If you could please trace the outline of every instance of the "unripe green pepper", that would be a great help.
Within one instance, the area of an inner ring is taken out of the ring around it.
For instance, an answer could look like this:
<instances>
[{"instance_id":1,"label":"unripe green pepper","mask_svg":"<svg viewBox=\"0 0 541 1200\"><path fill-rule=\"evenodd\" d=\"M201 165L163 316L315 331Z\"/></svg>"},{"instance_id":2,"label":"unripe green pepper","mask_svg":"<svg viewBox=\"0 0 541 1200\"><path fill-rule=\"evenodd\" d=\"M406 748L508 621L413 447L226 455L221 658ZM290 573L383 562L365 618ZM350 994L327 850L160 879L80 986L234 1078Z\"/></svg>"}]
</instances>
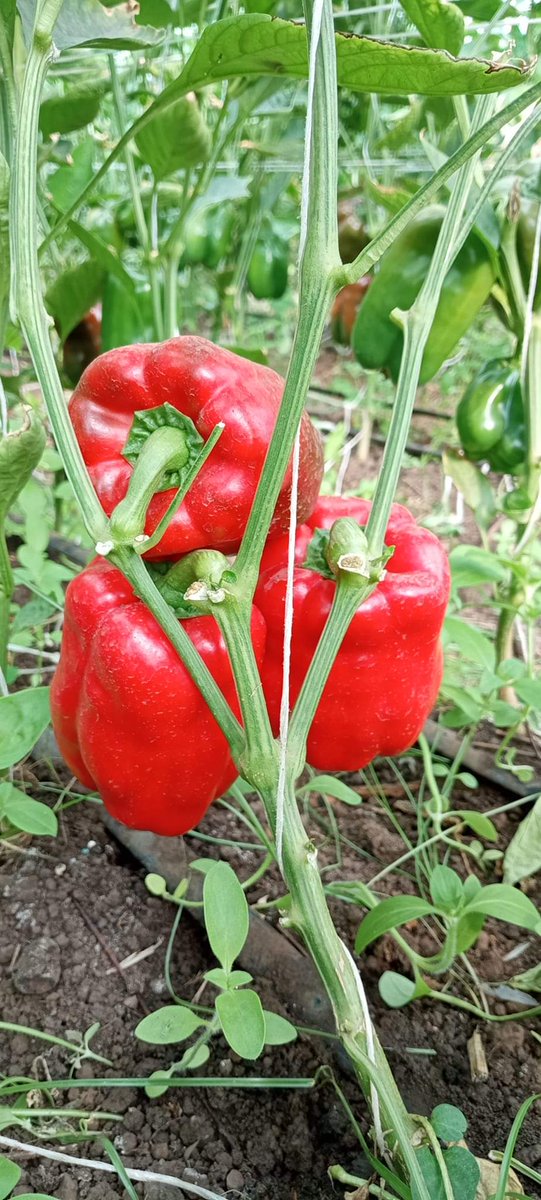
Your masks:
<instances>
[{"instance_id":1,"label":"unripe green pepper","mask_svg":"<svg viewBox=\"0 0 541 1200\"><path fill-rule=\"evenodd\" d=\"M520 373L517 367L502 359L497 359L487 364L471 382L458 406L456 417L458 430L462 446L468 457L474 461L485 460L494 471L515 474L525 461L526 453L525 415L520 382Z\"/></svg>"},{"instance_id":2,"label":"unripe green pepper","mask_svg":"<svg viewBox=\"0 0 541 1200\"><path fill-rule=\"evenodd\" d=\"M534 252L536 228L540 203L532 199L524 198L521 202L520 214L517 225L517 252L524 288L528 292ZM541 307L541 271L538 269L534 301L534 308L537 312Z\"/></svg>"},{"instance_id":3,"label":"unripe green pepper","mask_svg":"<svg viewBox=\"0 0 541 1200\"><path fill-rule=\"evenodd\" d=\"M185 248L180 265L203 265L212 270L216 268L222 259L226 257L231 241L231 230L234 218L233 213L225 209L215 209L210 211L195 213L187 222L185 232Z\"/></svg>"},{"instance_id":4,"label":"unripe green pepper","mask_svg":"<svg viewBox=\"0 0 541 1200\"><path fill-rule=\"evenodd\" d=\"M286 291L288 279L288 257L284 246L276 242L261 242L256 245L249 267L247 281L251 292L258 299L279 299Z\"/></svg>"},{"instance_id":5,"label":"unripe green pepper","mask_svg":"<svg viewBox=\"0 0 541 1200\"><path fill-rule=\"evenodd\" d=\"M394 309L409 310L416 299L427 274L439 234L445 210L441 207L431 207L418 214L396 239L382 257L378 273L359 311L352 338L352 345L357 358L363 367L384 370L396 381L399 373L403 344L403 334L400 327L390 316ZM465 334L488 296L495 281L495 268L489 250L479 236L473 230L450 268L444 282L437 310L424 353L419 383L430 380L453 351L460 338Z\"/></svg>"}]
</instances>

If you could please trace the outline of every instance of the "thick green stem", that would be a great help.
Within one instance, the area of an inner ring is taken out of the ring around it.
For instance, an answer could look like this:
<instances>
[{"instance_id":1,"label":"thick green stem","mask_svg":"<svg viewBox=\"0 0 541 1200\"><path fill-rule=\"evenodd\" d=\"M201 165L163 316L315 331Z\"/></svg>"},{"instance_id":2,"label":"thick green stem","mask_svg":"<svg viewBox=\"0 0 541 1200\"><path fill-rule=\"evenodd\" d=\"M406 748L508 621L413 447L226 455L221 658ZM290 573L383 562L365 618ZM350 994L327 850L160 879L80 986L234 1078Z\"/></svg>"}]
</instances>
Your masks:
<instances>
[{"instance_id":1,"label":"thick green stem","mask_svg":"<svg viewBox=\"0 0 541 1200\"><path fill-rule=\"evenodd\" d=\"M10 222L11 246L14 269L14 305L46 400L50 420L67 476L80 505L88 532L94 543L106 537L107 521L93 487L67 413L66 402L56 367L49 334L50 320L43 305L38 262L37 229L35 198L37 191L37 143L40 95L53 51L50 43L45 51L35 44L30 51L22 87L12 180L11 211L17 217Z\"/></svg>"}]
</instances>

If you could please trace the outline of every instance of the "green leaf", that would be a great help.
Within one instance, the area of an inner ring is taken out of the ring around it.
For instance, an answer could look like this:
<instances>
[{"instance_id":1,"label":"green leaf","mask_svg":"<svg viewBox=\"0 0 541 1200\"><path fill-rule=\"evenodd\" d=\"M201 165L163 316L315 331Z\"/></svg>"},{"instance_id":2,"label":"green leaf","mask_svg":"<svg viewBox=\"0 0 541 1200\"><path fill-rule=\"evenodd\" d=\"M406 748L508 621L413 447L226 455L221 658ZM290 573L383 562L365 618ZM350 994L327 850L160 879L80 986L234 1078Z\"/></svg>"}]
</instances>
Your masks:
<instances>
[{"instance_id":1,"label":"green leaf","mask_svg":"<svg viewBox=\"0 0 541 1200\"><path fill-rule=\"evenodd\" d=\"M140 49L157 44L161 39L159 32L153 29L137 25L125 5L112 9L104 8L98 0L64 0L60 14L55 24L53 33L54 43L58 50L81 46L107 49ZM36 0L17 0L17 7L21 17L26 45L30 47L36 8Z\"/></svg>"},{"instance_id":2,"label":"green leaf","mask_svg":"<svg viewBox=\"0 0 541 1200\"><path fill-rule=\"evenodd\" d=\"M98 262L88 259L62 272L48 289L45 298L46 307L53 318L61 340L63 342L101 296L105 283L105 272Z\"/></svg>"},{"instance_id":3,"label":"green leaf","mask_svg":"<svg viewBox=\"0 0 541 1200\"><path fill-rule=\"evenodd\" d=\"M527 678L519 681L515 685L515 690L520 699L537 710L541 711L541 678Z\"/></svg>"},{"instance_id":4,"label":"green leaf","mask_svg":"<svg viewBox=\"0 0 541 1200\"><path fill-rule=\"evenodd\" d=\"M464 17L456 5L445 0L400 0L401 5L410 20L417 28L427 46L439 49L447 50L454 55L459 54L463 44L465 27Z\"/></svg>"},{"instance_id":5,"label":"green leaf","mask_svg":"<svg viewBox=\"0 0 541 1200\"><path fill-rule=\"evenodd\" d=\"M205 1024L191 1009L182 1005L167 1005L146 1016L137 1026L135 1030L135 1036L143 1042L158 1045L169 1045L184 1041Z\"/></svg>"},{"instance_id":6,"label":"green leaf","mask_svg":"<svg viewBox=\"0 0 541 1200\"><path fill-rule=\"evenodd\" d=\"M9 782L1 782L0 787L0 815L6 818L16 828L24 832L38 836L56 836L58 829L58 821L55 813L45 804L28 797Z\"/></svg>"},{"instance_id":7,"label":"green leaf","mask_svg":"<svg viewBox=\"0 0 541 1200\"><path fill-rule=\"evenodd\" d=\"M505 852L503 862L505 884L513 885L534 874L541 869L541 798L539 798L518 827Z\"/></svg>"},{"instance_id":8,"label":"green leaf","mask_svg":"<svg viewBox=\"0 0 541 1200\"><path fill-rule=\"evenodd\" d=\"M528 992L541 992L541 962L533 967L507 981L508 985Z\"/></svg>"},{"instance_id":9,"label":"green leaf","mask_svg":"<svg viewBox=\"0 0 541 1200\"><path fill-rule=\"evenodd\" d=\"M439 865L434 868L430 878L430 891L434 905L445 912L452 913L457 910L463 898L463 885L461 879L453 869L443 865Z\"/></svg>"},{"instance_id":10,"label":"green leaf","mask_svg":"<svg viewBox=\"0 0 541 1200\"><path fill-rule=\"evenodd\" d=\"M470 913L466 910L466 914L461 916L457 923L456 930L456 954L464 954L475 944L486 922L486 918L484 914L478 913Z\"/></svg>"},{"instance_id":11,"label":"green leaf","mask_svg":"<svg viewBox=\"0 0 541 1200\"><path fill-rule=\"evenodd\" d=\"M265 1045L274 1046L288 1044L296 1040L298 1036L296 1027L290 1022L278 1014L264 1010L265 1026Z\"/></svg>"},{"instance_id":12,"label":"green leaf","mask_svg":"<svg viewBox=\"0 0 541 1200\"><path fill-rule=\"evenodd\" d=\"M26 1193L24 1194L19 1194L16 1200L57 1200L49 1194L39 1193Z\"/></svg>"},{"instance_id":13,"label":"green leaf","mask_svg":"<svg viewBox=\"0 0 541 1200\"><path fill-rule=\"evenodd\" d=\"M443 467L445 475L450 477L458 490L462 495L467 505L472 509L481 528L486 530L490 527L496 517L496 504L493 490L489 479L483 474L478 466L458 452L453 450L444 450L443 455Z\"/></svg>"},{"instance_id":14,"label":"green leaf","mask_svg":"<svg viewBox=\"0 0 541 1200\"><path fill-rule=\"evenodd\" d=\"M446 1143L460 1141L464 1136L468 1127L468 1122L462 1111L455 1106L443 1103L437 1106L432 1112L430 1119L435 1133L439 1140Z\"/></svg>"},{"instance_id":15,"label":"green leaf","mask_svg":"<svg viewBox=\"0 0 541 1200\"><path fill-rule=\"evenodd\" d=\"M305 785L300 790L301 793L305 791L314 791L322 795L327 795L344 802L348 805L356 807L362 804L362 797L352 788L340 779L330 775L323 774L314 777Z\"/></svg>"},{"instance_id":16,"label":"green leaf","mask_svg":"<svg viewBox=\"0 0 541 1200\"><path fill-rule=\"evenodd\" d=\"M13 1189L18 1183L22 1173L20 1167L3 1156L0 1156L0 1200L5 1200L11 1193Z\"/></svg>"},{"instance_id":17,"label":"green leaf","mask_svg":"<svg viewBox=\"0 0 541 1200\"><path fill-rule=\"evenodd\" d=\"M447 700L451 700L456 706L465 716L469 722L476 723L480 720L484 713L485 706L476 695L474 689L467 690L466 688L450 685L444 680L442 687L442 695Z\"/></svg>"},{"instance_id":18,"label":"green leaf","mask_svg":"<svg viewBox=\"0 0 541 1200\"><path fill-rule=\"evenodd\" d=\"M22 427L0 438L0 524L3 524L6 514L23 489L40 460L45 446L46 437L44 427L39 419L30 409L25 414L25 421Z\"/></svg>"},{"instance_id":19,"label":"green leaf","mask_svg":"<svg viewBox=\"0 0 541 1200\"><path fill-rule=\"evenodd\" d=\"M361 954L369 944L390 930L433 913L434 909L433 904L419 897L413 896L398 896L382 900L362 921L357 934L355 945L356 953Z\"/></svg>"},{"instance_id":20,"label":"green leaf","mask_svg":"<svg viewBox=\"0 0 541 1200\"><path fill-rule=\"evenodd\" d=\"M326 552L329 541L330 531L317 528L314 531L306 552L306 558L302 565L305 568L321 575L325 578L333 580L334 578L326 557Z\"/></svg>"},{"instance_id":21,"label":"green leaf","mask_svg":"<svg viewBox=\"0 0 541 1200\"><path fill-rule=\"evenodd\" d=\"M462 545L454 548L451 552L450 556L453 584L456 588L473 586L488 582L505 582L507 578L507 570L496 554L476 546Z\"/></svg>"},{"instance_id":22,"label":"green leaf","mask_svg":"<svg viewBox=\"0 0 541 1200\"><path fill-rule=\"evenodd\" d=\"M136 137L135 141L142 158L151 168L155 179L162 180L182 168L187 168L208 161L211 149L211 133L202 116L200 108L195 96L182 96L174 105L157 114Z\"/></svg>"},{"instance_id":23,"label":"green leaf","mask_svg":"<svg viewBox=\"0 0 541 1200\"><path fill-rule=\"evenodd\" d=\"M93 121L98 114L104 94L104 86L102 82L81 84L68 90L62 95L51 96L42 102L39 117L39 127L45 137L55 133L65 134L85 127Z\"/></svg>"},{"instance_id":24,"label":"green leaf","mask_svg":"<svg viewBox=\"0 0 541 1200\"><path fill-rule=\"evenodd\" d=\"M31 750L50 721L49 687L42 686L23 690L0 699L0 770L6 769L17 763Z\"/></svg>"},{"instance_id":25,"label":"green leaf","mask_svg":"<svg viewBox=\"0 0 541 1200\"><path fill-rule=\"evenodd\" d=\"M108 275L103 291L102 306L102 352L118 347L139 342L151 341L154 336L154 327L150 289L143 285L137 287L134 295L128 295L126 289L114 275Z\"/></svg>"},{"instance_id":26,"label":"green leaf","mask_svg":"<svg viewBox=\"0 0 541 1200\"><path fill-rule=\"evenodd\" d=\"M384 95L433 95L484 94L519 85L528 73L524 68L504 67L472 58L454 60L445 52L396 45L353 34L336 33L338 81L341 86L360 92L374 92ZM160 102L219 80L240 76L281 75L305 79L308 73L306 27L264 14L248 14L227 18L206 27L180 77L161 94Z\"/></svg>"},{"instance_id":27,"label":"green leaf","mask_svg":"<svg viewBox=\"0 0 541 1200\"><path fill-rule=\"evenodd\" d=\"M253 977L250 973L240 970L235 970L228 972L220 968L215 968L205 972L205 979L216 987L225 990L229 990L241 987L253 981Z\"/></svg>"},{"instance_id":28,"label":"green leaf","mask_svg":"<svg viewBox=\"0 0 541 1200\"><path fill-rule=\"evenodd\" d=\"M229 972L234 962L241 952L247 939L249 927L249 911L245 894L238 879L230 865L224 862L219 862L206 874L203 891L204 913L206 929L212 951L224 969Z\"/></svg>"},{"instance_id":29,"label":"green leaf","mask_svg":"<svg viewBox=\"0 0 541 1200\"><path fill-rule=\"evenodd\" d=\"M164 28L175 24L175 15L166 0L139 0L139 13L136 19L138 24L149 25L155 28Z\"/></svg>"},{"instance_id":30,"label":"green leaf","mask_svg":"<svg viewBox=\"0 0 541 1200\"><path fill-rule=\"evenodd\" d=\"M457 810L456 815L460 817L476 835L476 836L488 841L497 842L499 837L498 832L493 822L483 814L475 810Z\"/></svg>"},{"instance_id":31,"label":"green leaf","mask_svg":"<svg viewBox=\"0 0 541 1200\"><path fill-rule=\"evenodd\" d=\"M159 1098L168 1091L168 1081L174 1076L180 1075L187 1071L197 1070L207 1062L210 1056L209 1046L204 1043L199 1046L188 1047L180 1061L174 1063L166 1070L162 1069L154 1072L149 1076L149 1082L145 1088L145 1094L150 1098Z\"/></svg>"},{"instance_id":32,"label":"green leaf","mask_svg":"<svg viewBox=\"0 0 541 1200\"><path fill-rule=\"evenodd\" d=\"M457 646L464 658L475 663L485 669L494 670L495 666L495 651L494 646L490 639L476 627L456 616L450 616L445 619L444 632L444 644L453 644Z\"/></svg>"},{"instance_id":33,"label":"green leaf","mask_svg":"<svg viewBox=\"0 0 541 1200\"><path fill-rule=\"evenodd\" d=\"M420 996L430 993L430 989L421 982L413 980L394 971L385 971L378 980L378 986L381 997L385 1004L392 1008L401 1008Z\"/></svg>"},{"instance_id":34,"label":"green leaf","mask_svg":"<svg viewBox=\"0 0 541 1200\"><path fill-rule=\"evenodd\" d=\"M454 1146L443 1152L443 1157L452 1188L453 1200L475 1200L480 1178L480 1169L476 1159L466 1147ZM422 1172L431 1200L446 1200L447 1195L438 1163L431 1150L425 1146L416 1153L421 1166ZM419 1193L415 1183L412 1188L412 1200L419 1200Z\"/></svg>"},{"instance_id":35,"label":"green leaf","mask_svg":"<svg viewBox=\"0 0 541 1200\"><path fill-rule=\"evenodd\" d=\"M266 1023L260 999L254 990L246 990L222 992L216 999L216 1010L224 1036L232 1049L241 1057L248 1060L256 1060L265 1046Z\"/></svg>"},{"instance_id":36,"label":"green leaf","mask_svg":"<svg viewBox=\"0 0 541 1200\"><path fill-rule=\"evenodd\" d=\"M156 897L163 897L167 890L167 886L165 878L157 873L150 872L145 877L145 885L150 894Z\"/></svg>"},{"instance_id":37,"label":"green leaf","mask_svg":"<svg viewBox=\"0 0 541 1200\"><path fill-rule=\"evenodd\" d=\"M39 597L29 601L17 610L11 628L12 633L33 629L43 624L58 610L46 600Z\"/></svg>"},{"instance_id":38,"label":"green leaf","mask_svg":"<svg viewBox=\"0 0 541 1200\"><path fill-rule=\"evenodd\" d=\"M541 920L538 911L530 899L524 894L513 887L506 884L493 884L482 888L473 899L468 902L466 911L470 913L474 912L481 913L536 932L540 932Z\"/></svg>"},{"instance_id":39,"label":"green leaf","mask_svg":"<svg viewBox=\"0 0 541 1200\"><path fill-rule=\"evenodd\" d=\"M47 180L47 188L56 207L63 212L68 211L81 192L92 180L94 173L94 163L95 147L93 139L89 137L84 140L73 150L71 163L67 163L59 167Z\"/></svg>"}]
</instances>

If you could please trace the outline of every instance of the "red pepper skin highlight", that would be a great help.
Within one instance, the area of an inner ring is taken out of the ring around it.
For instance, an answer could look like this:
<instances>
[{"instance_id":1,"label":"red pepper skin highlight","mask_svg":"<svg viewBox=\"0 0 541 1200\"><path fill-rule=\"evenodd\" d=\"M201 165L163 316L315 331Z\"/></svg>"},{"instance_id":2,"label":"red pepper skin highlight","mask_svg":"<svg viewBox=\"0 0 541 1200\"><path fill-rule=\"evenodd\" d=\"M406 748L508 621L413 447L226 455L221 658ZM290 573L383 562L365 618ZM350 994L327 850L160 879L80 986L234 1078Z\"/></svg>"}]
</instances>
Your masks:
<instances>
[{"instance_id":1,"label":"red pepper skin highlight","mask_svg":"<svg viewBox=\"0 0 541 1200\"><path fill-rule=\"evenodd\" d=\"M192 550L211 546L226 553L234 553L240 545L277 417L285 381L271 369L242 358L199 337L185 336L157 344L136 344L112 350L94 360L85 371L70 400L69 409L75 432L97 493L108 516L124 497L134 467L121 456L136 412L170 404L191 418L205 442L219 422L226 424L222 434L158 545L147 554L149 559L176 558ZM323 454L319 435L306 413L302 418L298 519L304 521L316 503L323 472ZM271 526L275 534L288 526L292 469L289 465ZM151 536L175 494L171 488L155 494L149 505L145 532Z\"/></svg>"},{"instance_id":2,"label":"red pepper skin highlight","mask_svg":"<svg viewBox=\"0 0 541 1200\"><path fill-rule=\"evenodd\" d=\"M211 803L225 792L238 775L227 742L193 680L149 610L134 595L131 585L113 565L99 558L69 583L66 595L65 620L60 662L51 687L52 721L58 744L68 765L82 783L100 792L107 811L127 826L166 835L182 834L198 824ZM206 615L181 622L238 717L240 713L227 650L214 618ZM252 633L257 660L263 659L266 626L258 610L253 608Z\"/></svg>"},{"instance_id":3,"label":"red pepper skin highlight","mask_svg":"<svg viewBox=\"0 0 541 1200\"><path fill-rule=\"evenodd\" d=\"M436 536L420 527L405 507L394 504L385 540L387 546L396 546L382 581L357 611L339 651L309 733L306 760L316 769L332 771L358 770L380 755L395 756L414 744L436 700L443 672L441 632L450 591L450 575L446 552ZM336 583L302 567L314 529L329 529L339 517L352 517L365 526L372 506L368 501L338 497L321 497L309 521L297 530L293 636L291 663L291 704L295 702L331 608ZM274 731L278 733L282 675L282 652L287 565L287 537L270 539L262 560L260 578L255 600L267 623L267 645L262 671L264 689Z\"/></svg>"}]
</instances>

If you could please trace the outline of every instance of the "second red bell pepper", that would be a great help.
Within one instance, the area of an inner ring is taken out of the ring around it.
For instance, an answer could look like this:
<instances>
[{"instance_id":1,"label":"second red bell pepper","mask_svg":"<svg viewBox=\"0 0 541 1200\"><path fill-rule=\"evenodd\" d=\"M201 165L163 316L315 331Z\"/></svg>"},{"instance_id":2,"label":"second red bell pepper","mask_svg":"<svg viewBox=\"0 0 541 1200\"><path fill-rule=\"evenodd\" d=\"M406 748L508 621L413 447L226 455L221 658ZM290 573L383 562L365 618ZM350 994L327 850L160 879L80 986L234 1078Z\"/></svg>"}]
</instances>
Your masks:
<instances>
[{"instance_id":1,"label":"second red bell pepper","mask_svg":"<svg viewBox=\"0 0 541 1200\"><path fill-rule=\"evenodd\" d=\"M443 661L441 631L449 595L449 570L446 552L433 533L417 525L409 510L394 504L385 540L394 549L383 579L354 616L330 674L308 737L307 760L315 768L332 771L357 770L379 755L396 755L411 746L418 736L436 700L442 676ZM339 517L351 517L365 526L372 506L367 500L321 497L311 519L297 530L293 636L291 659L291 704L297 698L332 605L337 583L302 566L315 530L328 530ZM263 556L260 579L255 600L267 623L267 646L261 675L274 731L278 732L282 679L282 651L287 570L287 537L271 539Z\"/></svg>"},{"instance_id":2,"label":"second red bell pepper","mask_svg":"<svg viewBox=\"0 0 541 1200\"><path fill-rule=\"evenodd\" d=\"M65 762L83 784L99 791L108 811L127 826L166 835L182 835L198 823L213 800L222 795L238 775L225 738L195 683L157 622L118 569L99 558L69 583L66 595L65 619L60 662L51 687L52 722ZM187 632L237 716L240 710L226 647L213 616L193 617L185 622ZM261 661L265 639L265 625L260 613L253 609L252 634L256 658Z\"/></svg>"},{"instance_id":3,"label":"second red bell pepper","mask_svg":"<svg viewBox=\"0 0 541 1200\"><path fill-rule=\"evenodd\" d=\"M224 423L223 432L158 545L147 555L151 558L173 558L207 545L230 554L239 548L276 421L285 382L276 372L218 347L201 337L185 336L159 344L139 344L118 348L100 356L86 369L70 400L70 413L78 440L98 495L108 516L124 498L134 467L123 454L137 413L146 414L167 405L190 418L200 439L206 441L218 423ZM304 413L301 428L298 517L302 521L310 514L317 499L323 471L321 440L308 415ZM150 499L145 532L152 535L175 495L175 486L166 486ZM288 526L292 470L288 468L271 525L274 533Z\"/></svg>"}]
</instances>

